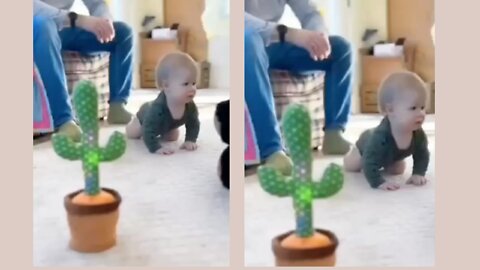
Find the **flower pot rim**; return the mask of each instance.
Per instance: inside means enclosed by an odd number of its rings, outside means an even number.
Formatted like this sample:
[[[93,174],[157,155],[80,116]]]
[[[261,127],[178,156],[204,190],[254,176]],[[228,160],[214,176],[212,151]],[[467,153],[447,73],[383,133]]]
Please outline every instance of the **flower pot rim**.
[[[326,247],[322,247],[305,249],[296,249],[286,248],[281,246],[281,241],[296,231],[293,230],[277,236],[272,241],[272,248],[274,255],[278,258],[289,260],[307,260],[323,258],[334,254],[337,248],[339,243],[337,238],[333,232],[327,230],[321,229],[316,228],[315,231],[322,234],[326,235],[331,241],[330,245]]]
[[[116,190],[108,188],[100,188],[104,191],[109,193],[113,195],[116,201],[106,204],[96,205],[79,205],[72,203],[72,199],[79,193],[84,191],[84,188],[68,194],[64,197],[64,205],[66,210],[69,214],[78,215],[86,215],[103,214],[112,212],[117,210],[122,200],[121,196]]]

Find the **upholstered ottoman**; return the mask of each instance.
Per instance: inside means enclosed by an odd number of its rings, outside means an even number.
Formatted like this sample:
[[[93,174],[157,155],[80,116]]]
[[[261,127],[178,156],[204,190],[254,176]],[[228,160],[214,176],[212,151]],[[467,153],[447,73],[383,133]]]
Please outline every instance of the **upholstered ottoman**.
[[[270,77],[276,109],[277,117],[280,123],[283,114],[290,103],[300,103],[309,108],[312,120],[312,148],[316,149],[320,147],[323,139],[324,111],[323,103],[324,95],[324,73],[315,73],[293,74],[287,71],[277,70],[272,70],[270,73]]]
[[[76,83],[81,80],[91,80],[96,86],[99,94],[98,107],[98,115],[100,119],[104,119],[107,115],[108,110],[109,88],[109,54],[107,53],[81,54],[77,52],[65,51],[63,54],[63,58],[68,84],[69,91],[71,95]]]

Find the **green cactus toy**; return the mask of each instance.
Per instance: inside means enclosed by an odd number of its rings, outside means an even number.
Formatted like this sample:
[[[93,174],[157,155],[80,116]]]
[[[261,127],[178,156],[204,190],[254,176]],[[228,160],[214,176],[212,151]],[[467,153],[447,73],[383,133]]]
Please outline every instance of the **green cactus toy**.
[[[83,164],[83,168],[85,181],[85,187],[84,192],[89,196],[95,196],[101,192],[99,181],[99,162],[105,162],[112,161],[122,156],[126,148],[126,142],[123,134],[117,131],[108,140],[106,147],[100,147],[98,143],[99,132],[98,115],[98,95],[95,85],[89,81],[81,81],[76,85],[73,97],[73,102],[82,132],[81,143],[75,143],[67,136],[60,134],[55,134],[52,138],[53,150],[61,157],[68,160],[81,160]]]
[[[263,166],[259,168],[258,173],[261,185],[264,190],[269,193],[281,197],[292,196],[296,215],[296,228],[295,233],[298,237],[307,238],[313,235],[314,231],[312,213],[312,200],[316,198],[327,198],[337,193],[343,186],[343,175],[341,167],[335,163],[330,164],[324,173],[321,181],[312,181],[312,162],[311,139],[311,119],[308,111],[306,107],[300,104],[291,104],[285,113],[282,120],[282,125],[287,147],[289,150],[294,166],[292,176],[286,177],[276,170],[270,167]]]

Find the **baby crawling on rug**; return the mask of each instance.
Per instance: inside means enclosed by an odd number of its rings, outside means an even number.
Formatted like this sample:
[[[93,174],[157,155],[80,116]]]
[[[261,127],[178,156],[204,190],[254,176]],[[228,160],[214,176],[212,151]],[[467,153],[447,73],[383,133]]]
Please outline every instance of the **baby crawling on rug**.
[[[161,91],[156,99],[142,105],[136,115],[126,127],[126,136],[133,139],[138,139],[142,138],[149,152],[167,155],[174,153],[176,150],[164,143],[178,140],[179,134],[178,127],[185,125],[186,130],[185,141],[180,148],[192,151],[197,149],[196,141],[199,133],[200,125],[197,108],[193,100],[196,92],[196,87],[197,69],[194,60],[187,54],[179,52],[167,54],[159,63],[156,68],[155,74],[157,86]]]
[[[425,174],[428,167],[430,154],[429,154],[427,137],[422,127],[425,117],[426,87],[420,77],[414,73],[405,71],[393,73],[385,79],[379,90],[378,101],[381,113],[385,115],[380,124],[375,128],[364,131],[350,152],[344,157],[344,167],[346,171],[358,172],[362,170],[371,187],[386,190],[396,190],[401,187],[397,183],[385,181],[380,172],[382,168],[389,174],[403,174],[406,166],[405,159],[413,154],[413,173],[406,183],[420,186],[426,183]]]

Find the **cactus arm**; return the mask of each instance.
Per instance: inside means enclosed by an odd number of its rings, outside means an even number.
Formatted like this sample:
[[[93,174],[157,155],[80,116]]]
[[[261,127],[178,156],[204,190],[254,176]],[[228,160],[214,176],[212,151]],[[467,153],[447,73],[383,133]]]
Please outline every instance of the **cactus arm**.
[[[126,149],[126,142],[123,134],[117,131],[115,131],[112,136],[111,135],[106,146],[101,148],[100,149],[100,161],[106,161],[104,162],[112,161],[117,159],[124,154],[124,153]]]
[[[70,138],[62,134],[54,134],[52,137],[52,143],[54,151],[61,157],[65,159],[75,161],[73,160],[78,160],[81,158],[82,154],[82,149],[80,145],[79,144],[75,144]]]
[[[276,170],[270,167],[265,167],[263,166],[258,169],[258,175],[260,182],[262,188],[267,192],[271,194],[276,196],[283,197],[288,196],[292,194],[293,186],[292,181],[288,181],[288,179]]]
[[[323,177],[322,175],[321,181],[312,182],[312,189],[314,198],[326,198],[334,195],[342,189],[344,180],[343,174],[342,170],[340,166],[332,163],[324,172]]]

